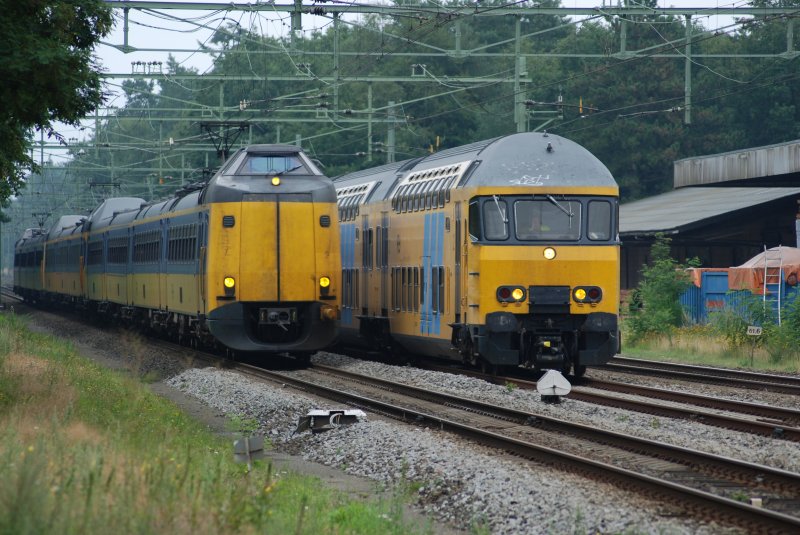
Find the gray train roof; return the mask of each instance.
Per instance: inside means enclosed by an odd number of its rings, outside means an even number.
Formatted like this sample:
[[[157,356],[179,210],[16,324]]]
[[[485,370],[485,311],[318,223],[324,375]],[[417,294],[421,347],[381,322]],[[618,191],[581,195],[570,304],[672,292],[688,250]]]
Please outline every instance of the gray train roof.
[[[276,153],[274,154],[298,153],[302,151],[302,148],[296,145],[286,144],[258,144],[245,147],[243,150],[249,153]]]
[[[94,210],[87,221],[90,225],[91,229],[95,230],[102,226],[108,226],[116,215],[120,213],[138,209],[145,204],[144,200],[140,198],[130,197],[108,198]]]
[[[372,182],[380,182],[370,194],[371,200],[386,199],[398,177],[429,170],[444,169],[459,166],[460,172],[465,173],[472,162],[480,162],[461,185],[478,186],[532,185],[551,186],[609,186],[616,187],[616,183],[607,168],[590,152],[576,143],[557,135],[529,132],[513,134],[440,151],[425,157],[381,166],[344,175],[334,179],[337,190]]]
[[[711,187],[692,187],[678,189],[659,195],[626,203],[620,206],[620,232],[621,236],[652,235],[658,232],[673,232],[693,227],[703,222],[729,213],[774,201],[785,197],[800,196],[800,188]]]
[[[77,215],[62,215],[55,224],[52,225],[47,234],[50,239],[62,236],[73,234],[80,224],[87,219],[85,216]]]

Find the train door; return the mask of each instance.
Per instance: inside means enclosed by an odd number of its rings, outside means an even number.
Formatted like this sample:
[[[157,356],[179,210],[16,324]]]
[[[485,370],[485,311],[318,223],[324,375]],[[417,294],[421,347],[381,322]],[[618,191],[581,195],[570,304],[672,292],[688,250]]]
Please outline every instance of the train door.
[[[311,194],[246,194],[241,205],[241,221],[231,220],[230,224],[240,228],[239,242],[229,247],[238,247],[238,263],[240,274],[240,301],[255,302],[309,301],[316,297],[316,272],[314,255],[308,255],[308,245],[314,243],[313,207]]]
[[[454,290],[453,313],[455,314],[454,323],[461,323],[462,283],[461,273],[462,269],[461,258],[461,236],[462,232],[461,219],[461,202],[456,202],[454,208],[455,233],[454,236]]]
[[[424,229],[421,284],[422,296],[420,306],[420,333],[424,335],[437,335],[441,333],[442,316],[445,309],[444,296],[444,266],[443,257],[445,213],[429,213],[424,215]]]
[[[361,304],[361,315],[369,315],[370,299],[370,294],[369,289],[371,284],[370,275],[373,263],[373,257],[372,253],[373,247],[373,232],[369,225],[369,216],[365,214],[362,218],[362,230],[361,234],[362,240],[362,274],[361,279],[362,287],[360,292],[362,297]]]
[[[277,241],[275,248],[278,261],[278,301],[315,301],[318,294],[316,272],[316,255],[308,254],[309,248],[315,244],[315,235],[316,229],[312,196],[309,192],[296,194],[281,194],[277,196]]]
[[[206,279],[205,275],[206,271],[206,255],[208,239],[207,235],[208,219],[208,212],[203,212],[199,214],[199,219],[197,229],[197,249],[196,253],[197,263],[196,274],[198,302],[197,304],[198,312],[204,314],[206,311]]]
[[[376,237],[377,245],[377,254],[376,262],[380,267],[380,295],[381,317],[388,317],[388,311],[389,307],[388,298],[389,275],[388,262],[388,255],[389,219],[388,212],[383,211],[381,217],[382,226],[377,228],[381,230]]]

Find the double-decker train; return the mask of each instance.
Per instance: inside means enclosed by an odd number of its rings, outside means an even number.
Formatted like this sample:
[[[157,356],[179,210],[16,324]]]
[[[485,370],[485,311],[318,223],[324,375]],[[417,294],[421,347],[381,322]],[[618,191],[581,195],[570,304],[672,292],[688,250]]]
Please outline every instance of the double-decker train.
[[[586,149],[562,137],[539,133],[519,133],[442,151],[427,156],[336,177],[343,263],[341,338],[344,343],[460,361],[490,369],[509,366],[551,369],[582,375],[588,366],[606,363],[618,350],[619,272],[618,187],[608,169]]]
[[[185,343],[249,354],[289,353],[305,361],[316,350],[330,346],[337,338],[341,273],[339,233],[334,185],[298,147],[289,145],[254,145],[237,151],[207,183],[185,188],[170,199],[153,203],[130,197],[107,199],[87,217],[63,215],[49,230],[28,229],[15,245],[14,290],[26,300],[47,306],[64,306],[87,311],[103,318],[148,329]]]

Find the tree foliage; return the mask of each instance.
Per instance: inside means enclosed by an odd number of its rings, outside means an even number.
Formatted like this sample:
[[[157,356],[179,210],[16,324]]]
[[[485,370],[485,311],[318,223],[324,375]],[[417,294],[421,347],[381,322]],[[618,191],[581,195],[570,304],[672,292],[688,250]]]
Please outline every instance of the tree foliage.
[[[75,193],[63,207],[47,207],[47,211],[70,213],[90,207],[102,191],[86,187],[93,183],[120,183],[120,188],[106,194],[136,195],[149,199],[165,197],[186,183],[203,179],[221,163],[202,123],[209,120],[249,123],[232,148],[248,143],[301,142],[304,149],[321,161],[330,177],[386,162],[390,113],[393,117],[396,160],[422,156],[434,151],[514,132],[515,72],[514,54],[517,25],[522,37],[518,49],[525,58],[521,97],[540,103],[527,109],[531,130],[557,117],[543,128],[582,143],[604,163],[620,183],[623,202],[671,190],[673,163],[677,159],[787,141],[800,137],[800,87],[796,55],[786,54],[787,19],[760,17],[726,32],[711,31],[694,19],[649,15],[629,17],[624,48],[620,36],[621,19],[600,15],[581,22],[553,16],[456,16],[446,7],[468,5],[487,12],[509,5],[501,0],[489,0],[479,3],[455,0],[448,2],[422,2],[430,9],[412,16],[367,16],[355,23],[332,20],[324,29],[302,34],[269,36],[257,22],[251,28],[227,19],[205,46],[218,50],[207,78],[169,58],[163,78],[123,81],[127,104],[101,123],[81,155],[64,175]],[[690,23],[693,53],[711,55],[692,59],[693,93],[690,125],[685,122],[683,41]],[[17,153],[24,154],[26,125],[5,123],[1,136],[18,125]],[[19,31],[4,32],[5,50],[16,50]],[[12,3],[0,0],[14,14],[42,2]],[[369,82],[367,78],[412,78],[408,83]],[[99,96],[95,78],[85,88],[87,98]],[[11,63],[30,68],[30,59],[14,56]],[[461,78],[506,81],[462,83]],[[73,104],[71,119],[86,111]],[[23,16],[3,17],[2,27]],[[337,64],[330,53],[337,47],[341,54]],[[546,0],[541,7],[558,6],[558,0]],[[748,53],[764,57],[724,57]],[[3,147],[16,147],[3,137]]]
[[[103,98],[98,64],[92,55],[93,46],[111,30],[112,20],[110,10],[102,0],[25,0],[0,0],[0,92],[0,201],[18,192],[23,183],[24,174],[36,167],[28,152],[32,129],[43,131],[49,136],[58,136],[52,127],[55,122],[75,124],[101,102]]]

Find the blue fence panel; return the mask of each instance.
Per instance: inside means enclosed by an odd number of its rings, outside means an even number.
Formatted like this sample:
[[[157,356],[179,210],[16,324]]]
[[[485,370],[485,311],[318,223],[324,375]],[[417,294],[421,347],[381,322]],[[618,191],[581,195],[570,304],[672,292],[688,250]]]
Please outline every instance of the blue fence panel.
[[[691,285],[679,298],[690,324],[704,324],[708,322],[712,313],[724,310],[729,310],[733,311],[746,320],[751,321],[748,304],[752,299],[762,300],[762,295],[748,290],[742,290],[728,291],[728,284],[727,273],[721,272],[706,272],[701,275],[701,288]],[[798,287],[788,287],[784,280],[781,285],[781,304],[785,314],[786,307],[790,305],[800,294]],[[774,300],[773,308],[773,313],[777,313],[777,300]],[[777,315],[773,316],[777,319]]]
[[[703,305],[701,289],[693,284],[681,295],[680,300],[681,304],[691,324],[696,324],[701,323],[701,312]]]

